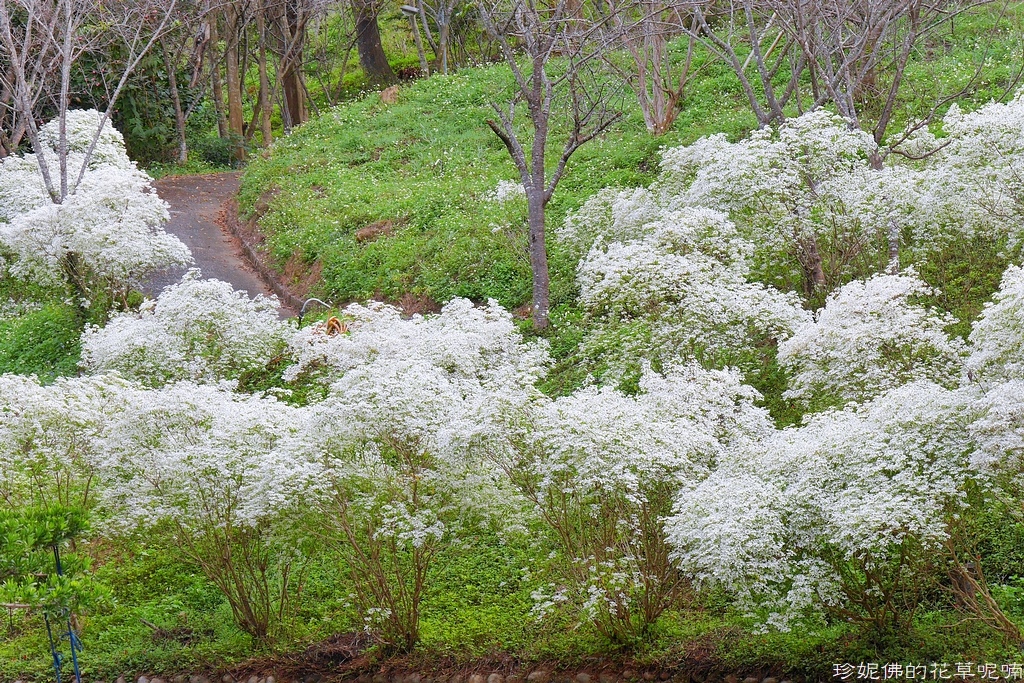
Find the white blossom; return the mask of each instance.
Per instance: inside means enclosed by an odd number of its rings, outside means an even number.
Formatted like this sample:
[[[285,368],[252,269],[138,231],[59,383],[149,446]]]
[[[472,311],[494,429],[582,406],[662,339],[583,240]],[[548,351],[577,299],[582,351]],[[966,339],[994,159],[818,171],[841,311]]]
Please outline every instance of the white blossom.
[[[166,287],[156,300],[143,305],[139,312],[117,314],[103,327],[89,326],[82,336],[82,366],[92,372],[118,372],[123,376],[151,386],[184,379],[202,382],[236,379],[245,371],[264,368],[275,357],[283,353],[292,333],[290,325],[278,317],[276,299],[259,296],[253,299],[222,281],[200,279],[198,271],[192,270],[179,283]]]
[[[649,619],[675,603],[679,587],[667,563],[661,524],[679,487],[692,486],[706,478],[717,467],[717,459],[726,448],[759,439],[770,431],[767,413],[752,404],[758,395],[732,371],[707,371],[692,363],[662,375],[647,370],[640,381],[640,393],[630,397],[612,388],[588,387],[563,398],[534,404],[520,436],[517,455],[504,469],[550,528],[561,549],[563,578],[568,584],[560,600],[538,593],[537,611],[542,613],[571,597],[579,611],[609,637],[628,640],[647,629]]]
[[[308,463],[275,448],[280,440],[294,431],[298,410],[270,398],[237,394],[224,387],[181,382],[159,389],[134,389],[118,418],[104,434],[104,478],[109,482],[102,494],[107,505],[117,511],[116,523],[129,529],[136,525],[151,525],[163,519],[173,520],[191,537],[200,537],[217,529],[236,527],[255,527],[301,504],[302,495],[314,470]]]
[[[853,281],[831,295],[813,322],[807,322],[779,346],[778,361],[791,375],[790,387],[783,395],[816,408],[841,405],[849,401],[864,401],[907,382],[926,379],[950,387],[958,385],[959,370],[966,348],[961,340],[950,338],[943,329],[953,322],[953,316],[914,302],[913,298],[928,295],[932,291],[912,272],[899,275],[877,275],[865,281]]]
[[[106,377],[60,378],[46,387],[34,377],[2,375],[0,379],[0,497],[10,504],[55,504],[92,506],[98,484],[95,480],[103,458],[102,438],[111,423],[125,406],[127,386],[122,380]]]
[[[74,184],[84,160],[84,151],[98,123],[97,112],[71,112],[69,116],[69,195],[59,204],[53,203],[45,189],[37,161],[32,155],[7,157],[0,167],[0,247],[15,257],[6,266],[13,276],[50,284],[71,281],[82,287],[91,273],[118,290],[139,283],[143,277],[163,268],[187,264],[192,258],[182,241],[162,230],[168,216],[167,205],[157,196],[150,183],[151,179],[126,158],[120,134],[108,125],[80,183]],[[52,121],[41,130],[41,136],[49,143],[56,144],[56,124]],[[49,163],[50,173],[57,173],[57,160],[55,156]]]
[[[747,259],[753,248],[722,213],[705,209],[686,208],[663,212],[634,231],[638,236],[628,241],[598,241],[580,263],[577,273],[581,302],[597,323],[581,347],[583,355],[605,361],[612,369],[611,378],[636,367],[643,358],[670,364],[693,356],[711,364],[722,364],[723,357],[732,363],[744,351],[767,339],[784,339],[809,318],[794,294],[784,294],[764,284],[749,282]]]
[[[939,231],[970,237],[976,234],[1005,234],[1018,242],[1024,223],[1024,91],[1020,91],[1012,101],[1004,103],[992,102],[971,113],[964,113],[955,102],[943,118],[942,127],[946,136],[933,154],[926,160],[924,172],[927,183],[926,199],[920,205],[921,214]]]
[[[675,515],[667,522],[667,535],[680,566],[703,584],[721,584],[737,594],[743,606],[772,625],[785,628],[794,617],[842,606],[866,621],[885,613],[878,594],[913,575],[917,563],[937,551],[947,536],[948,522],[966,505],[964,487],[975,474],[970,465],[973,446],[968,430],[973,394],[916,381],[892,390],[865,404],[815,415],[806,425],[780,431],[770,438],[741,444],[722,455],[719,468],[709,478],[679,494]],[[847,602],[843,596],[865,599],[860,605]],[[875,579],[865,582],[864,570],[870,570]]]
[[[976,380],[985,381],[1014,378],[1024,378],[1024,271],[1020,267],[1011,265],[1004,273],[1000,287],[973,326],[969,337],[970,354],[965,363],[969,376]]]

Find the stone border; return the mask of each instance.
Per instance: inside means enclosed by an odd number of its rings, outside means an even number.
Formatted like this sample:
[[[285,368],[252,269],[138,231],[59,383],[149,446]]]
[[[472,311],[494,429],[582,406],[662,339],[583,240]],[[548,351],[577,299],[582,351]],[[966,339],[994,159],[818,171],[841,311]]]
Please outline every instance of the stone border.
[[[568,672],[559,674],[539,669],[530,672],[524,679],[521,674],[504,675],[496,672],[486,675],[478,673],[467,676],[459,675],[442,678],[433,678],[415,673],[409,674],[386,675],[380,672],[372,676],[366,673],[353,677],[346,677],[353,683],[626,683],[635,681],[639,683],[655,682],[676,683],[792,683],[805,680],[797,676],[793,680],[770,677],[765,678],[749,676],[742,679],[732,674],[722,676],[679,673],[673,675],[664,670],[659,675],[649,670],[640,675],[631,670],[626,670],[617,675],[605,672],[595,676],[585,672],[578,673],[574,676]],[[156,676],[140,675],[135,683],[318,683],[327,680],[317,673],[296,679],[276,678],[272,675],[262,677],[254,675],[237,679],[226,673],[218,679],[199,674],[188,675],[180,674],[166,679]],[[132,679],[121,676],[116,679],[116,683],[132,683]]]
[[[247,264],[253,268],[259,276],[273,291],[283,306],[296,315],[300,312],[305,301],[294,294],[282,283],[266,263],[257,246],[248,241],[241,228],[238,215],[238,201],[236,196],[226,201],[223,208],[224,226],[234,238],[238,240],[243,255]]]

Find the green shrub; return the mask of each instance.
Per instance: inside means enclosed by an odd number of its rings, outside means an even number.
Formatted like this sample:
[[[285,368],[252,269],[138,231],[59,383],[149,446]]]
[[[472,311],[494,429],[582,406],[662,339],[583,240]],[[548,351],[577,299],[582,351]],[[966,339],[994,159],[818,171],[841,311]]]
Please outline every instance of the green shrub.
[[[49,303],[39,310],[26,313],[16,318],[0,321],[0,373],[35,374],[42,380],[51,380],[56,377],[77,374],[80,351],[79,337],[82,331],[82,322],[75,307],[60,303]]]

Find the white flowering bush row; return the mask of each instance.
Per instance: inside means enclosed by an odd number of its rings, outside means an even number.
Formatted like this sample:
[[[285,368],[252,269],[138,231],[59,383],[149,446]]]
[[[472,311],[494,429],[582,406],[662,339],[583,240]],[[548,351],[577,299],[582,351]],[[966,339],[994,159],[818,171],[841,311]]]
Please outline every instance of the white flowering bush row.
[[[278,320],[271,301],[247,299],[226,285],[191,274],[156,300],[83,334],[83,375],[42,386],[33,378],[0,376],[0,501],[13,506],[39,499],[92,507],[109,535],[141,529],[167,531],[223,592],[239,624],[257,639],[269,638],[291,595],[289,578],[308,547],[330,544],[344,557],[362,619],[396,646],[409,648],[419,637],[419,610],[437,558],[482,525],[496,525],[511,543],[526,529],[542,529],[552,544],[559,588],[535,593],[540,609],[571,609],[614,641],[631,642],[694,587],[722,586],[761,622],[779,628],[828,615],[879,628],[898,627],[931,560],[946,551],[955,520],[970,513],[968,489],[1000,486],[1024,472],[1023,270],[1012,267],[965,343],[946,334],[951,318],[924,303],[933,293],[911,269],[838,286],[813,317],[795,296],[754,280],[758,249],[838,244],[876,245],[892,224],[926,234],[914,207],[917,175],[944,164],[945,147],[918,168],[874,169],[871,141],[820,111],[737,144],[718,137],[666,154],[664,177],[648,190],[602,192],[567,221],[560,238],[582,258],[577,273],[582,303],[595,324],[582,349],[637,380],[635,392],[591,383],[567,396],[547,397],[535,387],[552,362],[543,341],[525,342],[503,308],[454,299],[438,315],[406,317],[383,303],[348,306],[337,334],[320,324],[297,330]],[[13,210],[0,225],[10,273],[55,269],[71,253],[101,273],[102,251],[60,250],[77,234],[99,235],[63,213],[90,182],[123,177],[114,137],[68,203]],[[816,412],[801,425],[777,430],[734,364],[743,354],[778,344],[778,360],[791,376],[785,396]],[[319,384],[323,391],[306,406],[237,391],[239,377],[281,363],[283,382]],[[41,224],[68,227],[48,241],[54,251],[17,251],[14,227],[56,210]],[[964,145],[997,125],[953,112],[949,129]],[[1013,168],[984,182],[1012,192]],[[28,173],[30,158],[5,163],[3,173]],[[1010,129],[990,144],[1013,148]],[[922,133],[911,145],[935,145]]]
[[[191,256],[185,244],[162,229],[169,217],[167,207],[151,187],[151,179],[128,159],[121,134],[111,126],[106,126],[79,182],[75,185],[101,114],[91,110],[69,112],[67,119],[69,195],[56,204],[46,190],[38,161],[33,154],[7,157],[0,162],[0,248],[7,275],[49,285],[65,283],[72,285],[80,297],[90,299],[105,291],[122,292],[157,270],[190,263]],[[51,121],[39,130],[51,174],[59,168],[57,121]]]
[[[271,637],[273,620],[287,608],[290,575],[308,535],[345,554],[358,606],[368,625],[405,648],[418,639],[419,608],[436,558],[479,525],[496,524],[513,543],[519,530],[538,523],[549,532],[562,587],[557,596],[538,590],[541,605],[571,608],[613,639],[630,643],[694,584],[725,586],[754,615],[777,627],[824,612],[873,625],[891,616],[926,560],[944,548],[953,518],[966,513],[968,486],[991,486],[1001,472],[1020,473],[1024,448],[1024,385],[1011,350],[1024,343],[1024,326],[1011,324],[1021,300],[1019,269],[1012,269],[966,345],[949,344],[954,382],[933,382],[933,353],[908,352],[903,365],[854,399],[861,403],[815,414],[804,425],[777,431],[737,372],[683,364],[659,373],[645,367],[636,395],[593,385],[553,400],[533,388],[550,363],[544,344],[523,342],[508,312],[455,299],[439,315],[407,318],[383,304],[347,308],[344,333],[329,336],[320,324],[297,331],[282,328],[262,305],[225,294],[220,284],[187,279],[100,344],[103,330],[88,330],[86,347],[105,349],[103,358],[135,358],[105,365],[89,354],[91,374],[42,386],[34,378],[0,377],[0,498],[12,505],[36,499],[76,502],[98,510],[105,534],[164,528],[224,592],[239,623],[257,638]],[[204,371],[175,374],[182,357],[159,350],[187,325],[174,317],[190,299],[243,319],[265,317],[253,327],[264,342],[286,343],[295,379],[323,383],[327,394],[309,405],[291,406],[269,395],[240,395],[229,381],[237,368],[205,360]],[[919,325],[924,335],[906,343],[939,350],[942,318],[911,300],[921,284],[910,273],[862,283],[839,296],[849,325]],[[240,331],[225,321],[206,331],[217,354],[231,354]],[[154,365],[162,383],[129,381],[132,363]],[[139,345],[132,325],[154,324],[154,349]],[[793,337],[830,338],[810,328]],[[823,313],[810,327],[828,323]]]

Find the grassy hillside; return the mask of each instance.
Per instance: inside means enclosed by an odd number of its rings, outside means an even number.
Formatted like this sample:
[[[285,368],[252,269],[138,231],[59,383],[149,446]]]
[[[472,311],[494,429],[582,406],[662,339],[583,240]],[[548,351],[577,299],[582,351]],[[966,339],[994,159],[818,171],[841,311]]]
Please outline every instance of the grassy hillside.
[[[452,76],[435,76],[403,86],[395,104],[385,104],[376,93],[334,108],[274,145],[268,155],[251,162],[242,181],[241,207],[244,215],[257,216],[273,259],[288,277],[312,270],[321,276],[313,291],[337,303],[371,297],[399,300],[404,296],[442,302],[454,296],[497,300],[512,309],[529,301],[530,279],[524,252],[525,206],[501,206],[483,200],[499,181],[518,177],[505,149],[485,123],[494,113],[489,104],[507,99],[511,77],[505,65],[465,69]],[[565,215],[601,187],[646,185],[657,174],[661,146],[678,146],[719,131],[737,139],[755,125],[734,75],[714,61],[705,65],[689,88],[679,117],[670,133],[657,139],[648,134],[632,93],[622,92],[623,119],[601,138],[583,147],[573,158],[548,210],[549,229],[560,224]],[[925,115],[937,93],[948,93],[971,80],[961,106],[967,109],[1005,94],[1020,61],[1019,37],[1024,8],[1014,3],[1004,14],[1001,9],[958,19],[933,33],[911,66],[894,131],[909,117]],[[571,301],[574,266],[551,240],[554,305]],[[564,138],[561,129],[552,136],[549,157],[556,157]],[[356,232],[368,227],[381,235],[375,239],[359,240]],[[980,78],[970,80],[979,64],[985,64]],[[707,57],[697,56],[698,69]]]
[[[244,176],[241,199],[244,214],[258,213],[271,253],[280,266],[318,263],[323,277],[316,291],[337,302],[376,296],[396,300],[407,294],[442,302],[456,295],[479,300],[494,298],[511,309],[529,300],[529,271],[525,256],[525,203],[500,206],[483,199],[502,180],[516,180],[516,172],[503,146],[485,122],[495,114],[488,104],[504,97],[511,76],[505,66],[466,69],[452,76],[436,76],[404,86],[395,105],[384,104],[376,93],[338,107],[274,145],[269,158],[253,160]],[[632,97],[623,97],[626,113],[619,125],[575,154],[549,208],[549,226],[558,225],[566,214],[603,186],[645,185],[657,173],[660,146],[682,144],[713,132],[723,131],[738,137],[756,123],[741,107],[739,89],[720,68],[710,68],[693,90],[674,132],[659,139],[648,135]],[[551,252],[557,301],[566,301],[575,263],[569,263],[553,243]],[[356,231],[388,221],[387,233],[372,241],[358,241]],[[552,157],[564,138],[558,130],[552,142]]]
[[[524,252],[525,206],[485,201],[499,181],[516,178],[507,153],[486,125],[491,103],[506,96],[510,75],[504,66],[489,66],[405,84],[392,105],[371,94],[333,109],[280,142],[245,170],[241,200],[243,214],[258,217],[270,253],[281,271],[335,303],[376,296],[423,309],[456,296],[496,300],[513,309],[529,301],[530,278]],[[556,661],[567,666],[593,666],[605,656],[636,667],[714,666],[718,672],[797,674],[828,680],[834,663],[868,661],[1013,662],[1020,650],[944,606],[949,603],[936,587],[916,614],[913,631],[883,643],[869,641],[847,624],[799,624],[794,632],[763,634],[720,593],[702,593],[690,608],[667,612],[656,624],[648,642],[626,654],[587,625],[564,618],[535,620],[531,593],[557,578],[547,567],[550,546],[519,547],[483,532],[463,547],[439,558],[423,604],[422,645],[403,665],[446,674],[479,658],[509,662]],[[348,599],[347,568],[338,555],[315,548],[296,583],[297,612],[273,646],[259,646],[233,624],[230,608],[214,585],[155,532],[116,545],[100,541],[92,547],[98,578],[112,589],[113,603],[84,619],[88,680],[143,673],[171,674],[226,667],[253,657],[293,658],[332,634],[357,631],[363,626]],[[692,86],[674,130],[662,138],[649,137],[631,95],[623,96],[624,118],[600,139],[584,147],[572,161],[548,211],[551,229],[601,187],[648,184],[657,174],[661,146],[684,144],[718,131],[737,139],[755,125],[732,75],[711,63]],[[962,104],[966,108],[1000,95],[1020,64],[1021,4],[1009,14],[962,20],[934,37],[912,70],[903,116],[923,111],[939,87],[970,76],[974,64],[989,59],[991,68]],[[59,296],[17,319],[0,315],[0,372],[75,373],[81,322]],[[965,283],[959,290],[970,294],[937,303],[967,320],[994,289],[1007,259],[1000,244],[978,245],[969,253],[949,252],[921,272],[930,282]],[[1003,583],[1000,596],[1015,619],[1024,619],[1021,544],[1024,532],[1003,510],[994,510],[978,532],[988,576]],[[555,313],[554,354],[564,361],[552,379],[556,391],[575,382],[570,357],[585,322],[574,303],[574,262],[551,242]],[[0,633],[0,682],[21,676],[44,681],[50,662],[40,623],[13,619]],[[757,385],[763,391],[781,380],[769,367]],[[252,386],[274,385],[272,378],[253,378]],[[15,295],[0,289],[0,302]]]

